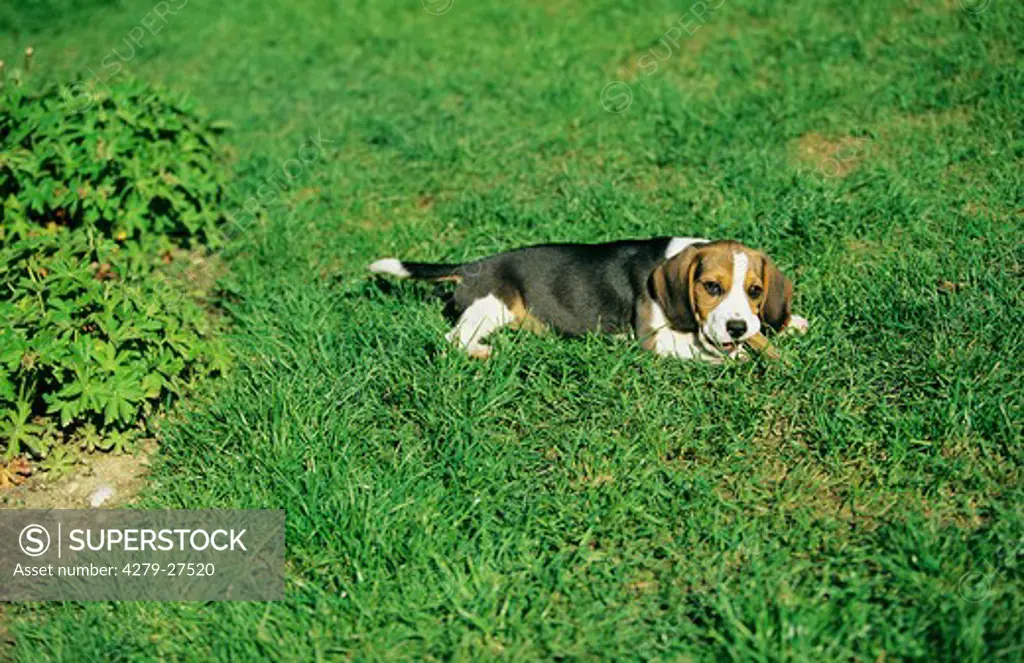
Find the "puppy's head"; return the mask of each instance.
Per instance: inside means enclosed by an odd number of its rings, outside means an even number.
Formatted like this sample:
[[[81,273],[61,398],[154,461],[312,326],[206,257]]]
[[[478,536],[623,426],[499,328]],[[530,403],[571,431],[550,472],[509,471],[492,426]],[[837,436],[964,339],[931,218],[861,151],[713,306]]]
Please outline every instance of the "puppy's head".
[[[778,332],[790,318],[792,284],[765,254],[733,241],[720,241],[688,248],[664,262],[652,273],[651,284],[652,295],[664,312],[675,331],[697,332],[703,343],[728,354],[738,352],[739,344],[762,330],[762,324]]]

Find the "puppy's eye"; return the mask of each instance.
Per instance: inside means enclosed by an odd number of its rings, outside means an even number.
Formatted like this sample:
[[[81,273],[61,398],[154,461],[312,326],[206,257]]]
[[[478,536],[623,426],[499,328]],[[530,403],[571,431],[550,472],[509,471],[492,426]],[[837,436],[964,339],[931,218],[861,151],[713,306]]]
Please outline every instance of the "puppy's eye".
[[[751,299],[756,299],[760,298],[763,293],[763,287],[756,285],[752,285],[748,290],[748,294]]]
[[[708,293],[709,294],[716,297],[721,295],[723,291],[721,286],[719,283],[712,281],[707,281],[703,283],[703,286]]]

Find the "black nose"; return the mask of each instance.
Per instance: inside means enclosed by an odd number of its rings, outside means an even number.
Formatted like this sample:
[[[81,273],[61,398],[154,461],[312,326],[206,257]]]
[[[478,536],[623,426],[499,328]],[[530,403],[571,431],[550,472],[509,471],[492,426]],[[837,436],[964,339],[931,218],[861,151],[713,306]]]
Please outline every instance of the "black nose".
[[[726,321],[726,329],[730,336],[735,339],[743,335],[747,329],[747,325],[745,321],[739,320]]]

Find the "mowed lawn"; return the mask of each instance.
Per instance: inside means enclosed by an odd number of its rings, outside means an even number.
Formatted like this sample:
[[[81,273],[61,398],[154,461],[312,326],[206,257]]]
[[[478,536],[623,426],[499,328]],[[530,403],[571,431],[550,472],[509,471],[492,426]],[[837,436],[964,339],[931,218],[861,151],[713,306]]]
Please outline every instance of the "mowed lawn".
[[[1021,441],[1022,361],[1022,4],[1011,0],[725,1],[696,28],[687,3],[652,0],[492,0],[441,2],[190,1],[143,41],[121,72],[187,92],[217,118],[230,121],[239,199],[257,194],[318,131],[325,150],[299,172],[219,259],[237,369],[191,400],[165,425],[145,507],[286,509],[289,600],[260,604],[75,603],[17,606],[7,611],[17,661],[313,660],[1014,661],[1024,658],[1024,490]],[[626,340],[497,334],[495,358],[479,363],[444,348],[445,320],[431,286],[382,286],[367,278],[364,265],[380,256],[459,261],[533,242],[606,240],[663,235],[730,237],[767,250],[796,282],[795,310],[811,320],[810,334],[778,341],[785,360],[712,366],[658,359]],[[2,10],[5,56],[32,43],[40,72],[56,81],[107,74],[101,63],[154,7],[145,1],[75,3],[50,0]]]

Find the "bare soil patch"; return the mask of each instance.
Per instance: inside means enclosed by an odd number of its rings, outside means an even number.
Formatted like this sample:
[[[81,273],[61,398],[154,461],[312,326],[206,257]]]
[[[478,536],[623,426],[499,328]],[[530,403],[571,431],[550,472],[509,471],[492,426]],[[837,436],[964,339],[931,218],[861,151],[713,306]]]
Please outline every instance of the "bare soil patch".
[[[134,454],[117,455],[100,453],[84,455],[81,463],[68,473],[56,480],[48,480],[45,474],[33,474],[20,485],[0,491],[0,508],[56,509],[89,508],[93,497],[98,491],[110,495],[102,503],[102,508],[116,508],[133,502],[144,486],[150,459],[158,446],[153,442],[142,443]]]
[[[791,142],[788,150],[791,163],[800,167],[815,169],[825,177],[843,178],[854,172],[865,156],[867,140],[855,137],[830,138],[812,131]]]

